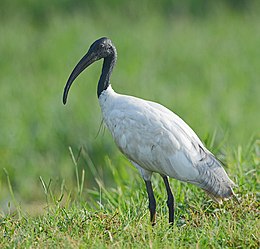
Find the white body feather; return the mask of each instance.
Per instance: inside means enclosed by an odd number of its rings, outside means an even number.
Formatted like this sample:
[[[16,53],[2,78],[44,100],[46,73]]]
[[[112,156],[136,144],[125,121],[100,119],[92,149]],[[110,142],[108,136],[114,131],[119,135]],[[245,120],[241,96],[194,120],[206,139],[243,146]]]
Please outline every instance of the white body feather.
[[[153,171],[183,181],[192,183],[202,188],[216,201],[220,201],[220,199],[229,197],[233,194],[232,187],[235,184],[230,180],[225,171],[217,159],[205,148],[200,140],[194,132],[182,119],[162,105],[130,96],[123,95],[115,93],[110,85],[99,97],[99,102],[102,110],[104,121],[111,133],[117,145],[121,151],[138,169],[145,180],[150,180]]]

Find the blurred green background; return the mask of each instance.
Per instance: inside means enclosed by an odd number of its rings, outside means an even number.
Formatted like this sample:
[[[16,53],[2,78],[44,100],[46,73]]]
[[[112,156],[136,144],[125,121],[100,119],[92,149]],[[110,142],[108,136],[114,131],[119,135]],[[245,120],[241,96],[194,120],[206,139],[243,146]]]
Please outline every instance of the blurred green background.
[[[252,136],[259,136],[260,85],[259,81],[260,63],[260,30],[259,1],[233,0],[210,1],[200,0],[172,1],[168,0],[156,1],[93,1],[49,0],[43,1],[23,0],[2,0],[0,4],[0,164],[0,209],[5,210],[11,198],[4,168],[8,172],[16,198],[21,203],[41,202],[45,197],[39,176],[47,182],[52,179],[53,188],[64,186],[68,192],[76,185],[75,171],[68,148],[71,147],[75,155],[82,151],[79,161],[79,170],[84,168],[86,172],[85,188],[90,189],[96,187],[95,177],[101,178],[108,187],[115,184],[107,167],[109,160],[120,169],[121,174],[128,175],[127,179],[141,181],[138,174],[116,148],[108,131],[99,130],[102,118],[96,95],[96,87],[101,67],[101,62],[95,64],[79,77],[71,90],[67,106],[63,106],[61,99],[64,85],[72,69],[87,50],[93,41],[103,36],[111,38],[118,50],[118,63],[112,76],[113,88],[118,92],[136,96],[161,103],[178,114],[194,129],[201,139],[207,143],[208,138],[216,134],[213,151],[222,154],[236,146],[248,144]]]

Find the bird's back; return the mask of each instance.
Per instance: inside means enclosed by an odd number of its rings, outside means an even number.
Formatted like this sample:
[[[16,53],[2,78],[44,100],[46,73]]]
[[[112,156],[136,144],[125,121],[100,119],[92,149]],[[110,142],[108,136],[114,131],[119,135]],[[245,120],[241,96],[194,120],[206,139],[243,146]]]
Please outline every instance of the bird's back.
[[[131,160],[147,171],[155,172],[175,178],[179,180],[192,183],[204,189],[216,202],[223,198],[227,198],[233,194],[232,187],[234,184],[229,178],[219,161],[207,150],[192,129],[179,117],[168,109],[161,105],[156,103],[129,96],[116,94],[110,86],[100,97],[99,100],[105,122],[120,150]]]

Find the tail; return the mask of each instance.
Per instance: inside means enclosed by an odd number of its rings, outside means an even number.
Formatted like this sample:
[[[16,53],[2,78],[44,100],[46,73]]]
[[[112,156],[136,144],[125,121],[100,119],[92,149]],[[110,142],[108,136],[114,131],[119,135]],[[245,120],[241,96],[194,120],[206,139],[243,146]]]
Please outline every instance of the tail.
[[[204,190],[207,194],[210,198],[211,197],[212,200],[217,203],[221,204],[224,202],[221,200],[227,200],[231,198],[232,197],[234,197],[237,202],[239,203],[239,201],[232,188],[231,186],[228,192],[226,192],[226,195],[227,197],[220,196],[209,192],[205,189]]]
[[[197,167],[199,172],[199,175],[195,184],[201,188],[216,202],[221,204],[223,199],[224,200],[228,199],[234,196],[238,202],[238,200],[232,188],[236,186],[234,183],[228,176],[226,172],[219,161],[209,152],[205,152],[205,156],[202,160],[197,163]]]

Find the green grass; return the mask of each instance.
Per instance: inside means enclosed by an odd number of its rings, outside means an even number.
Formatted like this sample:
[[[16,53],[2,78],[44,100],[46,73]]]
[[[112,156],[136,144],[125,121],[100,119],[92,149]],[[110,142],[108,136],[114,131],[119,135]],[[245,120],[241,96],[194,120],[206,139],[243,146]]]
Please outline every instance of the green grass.
[[[138,10],[131,3],[128,10],[116,11],[102,6],[84,11],[61,12],[49,11],[45,5],[35,10],[32,15],[9,6],[12,12],[1,15],[0,38],[0,82],[0,212],[0,247],[94,247],[146,247],[168,247],[255,248],[259,248],[259,159],[260,89],[259,78],[260,58],[258,54],[260,39],[258,7],[242,12],[235,12],[221,6],[204,16],[182,15],[172,15],[156,8],[142,5]],[[156,175],[153,179],[158,206],[158,218],[156,227],[150,227],[147,198],[144,184],[138,173],[117,149],[108,131],[99,131],[101,115],[96,96],[96,86],[102,63],[97,63],[78,78],[70,93],[68,103],[64,108],[61,101],[63,87],[71,70],[93,41],[102,36],[109,36],[114,42],[118,51],[118,63],[112,76],[113,87],[116,91],[160,102],[181,116],[196,132],[209,148],[223,161],[230,176],[239,186],[235,191],[240,198],[241,204],[230,201],[221,206],[212,203],[202,191],[191,185],[170,180],[176,202],[176,223],[173,229],[169,229],[167,222],[166,194],[161,179]],[[41,10],[43,14],[35,15]]]
[[[256,194],[259,189],[259,179],[257,175],[257,165],[259,165],[259,141],[246,148],[241,147],[229,154],[228,164],[233,165],[233,170],[230,169],[230,175],[236,175],[239,188],[235,190],[240,200],[239,204],[231,199],[220,206],[209,200],[202,191],[191,185],[184,184],[173,180],[171,182],[175,193],[176,207],[175,226],[170,228],[167,221],[166,195],[162,180],[158,177],[154,177],[155,193],[158,205],[157,223],[153,228],[150,224],[145,189],[141,180],[131,181],[126,175],[122,175],[118,168],[107,159],[106,165],[113,175],[113,180],[117,183],[117,187],[107,189],[101,179],[95,179],[100,188],[81,192],[79,179],[78,195],[72,201],[70,193],[63,189],[58,196],[53,193],[51,185],[43,183],[46,195],[45,211],[40,215],[34,216],[21,210],[18,219],[13,212],[2,217],[0,221],[1,227],[1,247],[35,247],[39,248],[54,247],[72,248],[76,247],[93,248],[103,248],[107,247],[122,248],[170,248],[174,247],[179,248],[195,247],[204,248],[257,248],[259,244],[259,195]],[[88,197],[86,202],[81,199],[83,193]]]

